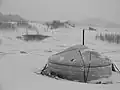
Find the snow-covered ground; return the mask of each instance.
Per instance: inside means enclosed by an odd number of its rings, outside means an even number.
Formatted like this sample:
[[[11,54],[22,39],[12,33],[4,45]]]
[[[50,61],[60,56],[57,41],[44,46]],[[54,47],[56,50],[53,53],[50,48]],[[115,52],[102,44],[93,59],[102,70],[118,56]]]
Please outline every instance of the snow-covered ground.
[[[2,39],[2,43],[0,46],[0,90],[42,90],[40,89],[47,90],[74,90],[78,89],[87,90],[113,90],[113,89],[117,90],[120,88],[119,84],[103,85],[88,84],[75,82],[69,81],[57,80],[42,76],[34,73],[36,70],[40,69],[46,64],[48,57],[55,53],[56,53],[66,48],[76,44],[82,44],[82,29],[78,28],[74,28],[76,29],[60,29],[54,33],[50,32],[44,32],[43,28],[39,30],[41,34],[53,36],[42,41],[36,42],[37,41],[31,42],[27,42],[14,38],[18,35],[21,35],[20,29],[18,32],[1,32],[0,37],[1,41]],[[95,39],[95,35],[99,32],[94,32],[86,31],[85,36],[85,45],[89,47],[90,48],[94,49],[99,52],[110,57],[120,69],[120,59],[119,61],[120,55],[120,49],[119,45],[111,44],[105,43],[107,42],[97,41]],[[20,53],[20,51],[23,51],[27,53]],[[120,76],[119,78],[116,79],[120,79]],[[23,29],[23,31],[22,34],[24,31]]]

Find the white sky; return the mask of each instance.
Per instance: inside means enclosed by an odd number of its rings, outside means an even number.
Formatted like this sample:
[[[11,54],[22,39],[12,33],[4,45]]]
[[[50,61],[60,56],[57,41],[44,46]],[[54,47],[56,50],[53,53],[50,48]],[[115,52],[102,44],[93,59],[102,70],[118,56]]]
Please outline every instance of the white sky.
[[[9,12],[16,13],[17,13],[24,17],[28,19],[35,20],[46,20],[59,19],[80,20],[86,17],[98,17],[107,19],[115,22],[120,23],[120,0],[4,0],[1,5],[0,10],[1,11],[5,13]]]

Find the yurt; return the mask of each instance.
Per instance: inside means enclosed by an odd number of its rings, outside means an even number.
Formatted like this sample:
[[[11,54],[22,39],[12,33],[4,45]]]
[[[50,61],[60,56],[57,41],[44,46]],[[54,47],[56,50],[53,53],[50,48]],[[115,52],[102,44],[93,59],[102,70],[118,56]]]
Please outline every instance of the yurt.
[[[95,51],[90,49],[87,47],[83,45],[76,45],[74,46],[73,46],[64,50],[64,51],[57,53],[49,57],[46,66],[43,71],[45,72],[43,73],[47,75],[51,75],[58,76],[60,78],[70,80],[75,80],[81,82],[87,82],[92,80],[96,80],[102,78],[107,78],[111,76],[112,72],[112,63],[110,59],[104,56],[99,54],[99,53]]]

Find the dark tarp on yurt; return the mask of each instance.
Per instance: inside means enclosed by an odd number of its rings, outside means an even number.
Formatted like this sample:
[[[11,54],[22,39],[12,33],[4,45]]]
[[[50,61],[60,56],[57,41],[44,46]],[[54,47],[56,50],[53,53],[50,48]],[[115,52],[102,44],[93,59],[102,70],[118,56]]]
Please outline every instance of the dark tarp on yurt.
[[[105,78],[111,76],[112,72],[112,64],[111,60],[106,57],[99,54],[98,52],[91,50],[87,47],[83,45],[76,45],[74,46],[73,46],[64,50],[64,51],[58,53],[53,55],[50,57],[48,59],[47,67],[45,71],[49,74],[53,74],[65,79],[72,80],[76,80],[81,82],[85,82],[93,80],[96,80],[101,78]]]

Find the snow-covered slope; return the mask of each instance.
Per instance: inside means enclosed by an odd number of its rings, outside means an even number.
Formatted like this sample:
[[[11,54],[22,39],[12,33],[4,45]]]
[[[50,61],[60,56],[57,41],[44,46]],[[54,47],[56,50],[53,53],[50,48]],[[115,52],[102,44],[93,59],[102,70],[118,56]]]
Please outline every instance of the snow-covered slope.
[[[103,85],[87,84],[69,81],[61,80],[57,80],[39,75],[35,74],[34,72],[43,67],[47,61],[48,57],[55,53],[56,53],[62,50],[75,44],[81,44],[82,42],[82,29],[77,28],[75,29],[59,29],[54,33],[41,31],[41,34],[49,35],[54,36],[39,42],[27,42],[19,40],[15,38],[18,34],[14,33],[5,33],[1,35],[2,43],[0,46],[0,86],[1,90],[41,90],[39,89],[48,90],[71,90],[75,89],[90,90],[113,90],[113,89],[117,90],[120,88],[119,84],[107,85]],[[100,52],[105,52],[109,51],[109,53],[102,53],[110,57],[117,65],[120,69],[120,62],[119,58],[120,58],[119,52],[120,48],[119,45],[110,44],[99,41],[94,40],[94,36],[95,36],[97,32],[92,32],[86,31],[85,36],[85,45],[96,50]],[[112,51],[117,51],[115,52],[110,52]],[[20,53],[23,52],[24,50],[24,53]]]

